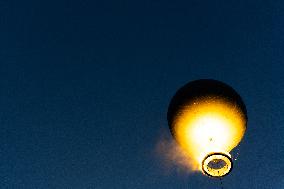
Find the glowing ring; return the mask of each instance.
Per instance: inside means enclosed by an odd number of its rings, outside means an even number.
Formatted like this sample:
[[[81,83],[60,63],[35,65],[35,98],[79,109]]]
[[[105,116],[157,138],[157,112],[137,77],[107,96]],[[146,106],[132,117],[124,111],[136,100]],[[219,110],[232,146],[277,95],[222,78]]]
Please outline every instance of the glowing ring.
[[[233,167],[233,163],[231,157],[228,155],[224,153],[213,153],[208,155],[207,155],[202,162],[202,169],[205,174],[211,177],[223,177],[230,173]],[[221,162],[225,165],[223,165],[219,168],[215,168],[210,165],[211,164],[218,164],[216,163]]]

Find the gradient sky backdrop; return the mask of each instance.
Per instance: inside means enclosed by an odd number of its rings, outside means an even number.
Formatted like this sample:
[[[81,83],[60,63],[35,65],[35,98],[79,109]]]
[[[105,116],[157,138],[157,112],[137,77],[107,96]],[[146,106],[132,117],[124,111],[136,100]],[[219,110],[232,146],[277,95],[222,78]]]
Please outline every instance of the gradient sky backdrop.
[[[196,189],[219,188],[219,181],[210,179],[200,174],[187,174],[177,171],[175,167],[165,171],[162,161],[155,153],[155,146],[162,135],[170,136],[166,119],[166,114],[169,101],[177,89],[189,81],[202,78],[213,78],[224,82],[236,89],[246,103],[249,117],[248,128],[244,139],[239,149],[240,155],[231,174],[224,179],[224,188],[237,189],[284,189],[284,183],[284,37],[284,2],[280,0],[240,0],[236,1],[188,0],[184,1],[152,0],[135,1],[131,0],[104,0],[98,1],[84,0],[30,1],[0,0],[0,189],[43,189],[47,188],[70,189]]]

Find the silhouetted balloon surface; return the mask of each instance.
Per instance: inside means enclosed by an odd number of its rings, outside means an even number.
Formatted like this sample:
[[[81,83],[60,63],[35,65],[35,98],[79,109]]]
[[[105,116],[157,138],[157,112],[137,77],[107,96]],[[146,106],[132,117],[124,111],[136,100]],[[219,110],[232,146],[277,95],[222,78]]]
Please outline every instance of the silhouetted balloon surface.
[[[237,92],[233,88],[222,82],[210,79],[203,79],[190,82],[178,90],[172,99],[169,106],[167,117],[170,129],[173,136],[181,147],[190,158],[191,162],[194,166],[193,169],[203,171],[206,175],[214,177],[222,177],[226,175],[232,170],[233,162],[230,153],[231,150],[237,146],[243,137],[246,129],[247,121],[247,113],[245,105],[243,101]]]

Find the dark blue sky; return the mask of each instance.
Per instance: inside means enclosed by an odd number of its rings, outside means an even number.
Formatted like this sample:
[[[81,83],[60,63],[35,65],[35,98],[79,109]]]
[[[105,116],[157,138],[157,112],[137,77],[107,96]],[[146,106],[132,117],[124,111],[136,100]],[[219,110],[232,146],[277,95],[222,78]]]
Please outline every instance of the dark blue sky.
[[[249,120],[247,133],[239,149],[240,155],[232,173],[223,180],[224,188],[237,189],[284,189],[284,183],[284,64],[284,3],[280,0],[266,1],[254,0],[224,1],[201,1],[197,0],[177,1],[158,0],[128,1],[107,0],[103,1],[80,0],[74,1],[30,1],[0,0],[0,188],[15,189],[67,188],[72,189],[154,189],[192,188],[194,189],[219,188],[219,182],[198,174],[187,174],[177,171],[175,167],[166,171],[160,158],[155,153],[155,147],[162,134],[170,137],[166,119],[167,105],[177,89],[189,81],[202,78],[212,78],[223,81],[237,90],[243,98],[247,106]]]

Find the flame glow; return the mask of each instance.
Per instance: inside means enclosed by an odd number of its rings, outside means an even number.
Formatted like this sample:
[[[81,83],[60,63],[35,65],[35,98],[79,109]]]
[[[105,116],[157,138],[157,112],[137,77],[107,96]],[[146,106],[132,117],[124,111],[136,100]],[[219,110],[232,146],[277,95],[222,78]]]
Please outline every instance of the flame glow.
[[[175,137],[182,148],[191,158],[191,164],[195,165],[193,170],[202,170],[201,165],[203,159],[209,154],[213,152],[223,152],[227,154],[235,147],[236,147],[241,140],[245,132],[246,126],[246,120],[241,110],[238,106],[227,101],[221,98],[211,97],[200,99],[198,99],[181,109],[174,121],[174,131]]]

